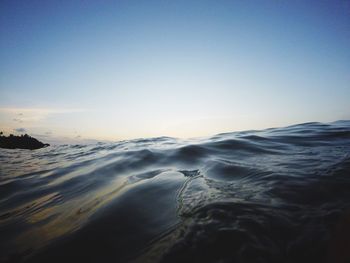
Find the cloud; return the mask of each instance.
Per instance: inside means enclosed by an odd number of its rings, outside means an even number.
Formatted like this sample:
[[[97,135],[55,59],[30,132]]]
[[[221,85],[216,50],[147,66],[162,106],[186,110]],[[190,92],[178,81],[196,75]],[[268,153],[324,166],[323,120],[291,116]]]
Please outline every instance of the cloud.
[[[73,108],[18,108],[14,107],[4,108],[0,107],[0,122],[1,130],[8,134],[13,133],[19,134],[24,133],[29,133],[32,137],[35,134],[39,135],[44,138],[55,138],[58,136],[70,136],[77,141],[83,138],[74,138],[75,136],[83,134],[77,133],[74,134],[72,130],[75,129],[75,125],[78,126],[73,120],[79,119],[80,116],[85,117],[88,110]],[[66,119],[68,124],[65,124]]]
[[[83,112],[87,111],[85,109],[71,108],[0,108],[0,113],[11,118],[13,120],[12,121],[20,123],[25,122],[37,122],[48,118],[50,115],[55,114],[65,114],[72,113]]]
[[[16,122],[22,123],[23,121],[21,119],[17,118],[13,118],[13,121]]]
[[[26,131],[26,129],[24,128],[17,128],[13,130],[19,133],[25,133]]]

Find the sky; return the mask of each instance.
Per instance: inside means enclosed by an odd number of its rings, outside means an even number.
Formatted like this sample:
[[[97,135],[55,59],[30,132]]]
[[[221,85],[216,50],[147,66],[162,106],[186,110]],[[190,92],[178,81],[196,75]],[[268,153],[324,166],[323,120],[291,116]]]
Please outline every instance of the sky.
[[[120,140],[144,137],[169,136],[185,138],[214,135],[218,133],[250,129],[260,129],[312,121],[329,122],[350,117],[350,1],[289,1],[285,0],[255,1],[188,1],[88,1],[13,1],[1,0],[0,8],[0,129],[8,133],[20,134],[25,132],[48,141],[93,139],[102,140]]]

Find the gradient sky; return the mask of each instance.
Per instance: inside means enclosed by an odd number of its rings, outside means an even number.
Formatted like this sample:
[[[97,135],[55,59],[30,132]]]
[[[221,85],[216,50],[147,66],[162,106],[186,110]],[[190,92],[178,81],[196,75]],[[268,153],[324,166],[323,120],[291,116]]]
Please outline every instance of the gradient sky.
[[[258,129],[310,121],[326,122],[341,119],[350,119],[350,1],[219,1],[6,1],[2,0],[0,6],[0,128],[8,132],[26,132],[50,139],[58,137],[108,139],[113,140],[166,135],[178,137],[204,136],[222,132],[249,129]]]

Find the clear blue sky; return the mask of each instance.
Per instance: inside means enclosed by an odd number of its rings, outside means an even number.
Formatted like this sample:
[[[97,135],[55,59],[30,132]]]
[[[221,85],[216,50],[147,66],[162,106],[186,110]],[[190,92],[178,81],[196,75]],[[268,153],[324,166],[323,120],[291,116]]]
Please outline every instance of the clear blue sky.
[[[109,139],[122,139],[165,135],[183,137],[201,136],[237,130],[254,129],[311,121],[330,121],[350,118],[350,1],[217,1],[0,1],[0,128],[8,132],[23,129],[32,134],[86,138]]]

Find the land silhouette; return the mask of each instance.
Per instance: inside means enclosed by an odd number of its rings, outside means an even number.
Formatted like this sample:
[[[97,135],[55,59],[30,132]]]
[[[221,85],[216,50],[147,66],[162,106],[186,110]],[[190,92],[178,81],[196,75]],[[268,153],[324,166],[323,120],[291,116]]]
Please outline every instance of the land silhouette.
[[[8,136],[3,135],[3,132],[0,132],[0,148],[13,149],[28,149],[32,150],[41,148],[49,146],[49,144],[47,144],[43,143],[27,134],[17,136],[12,134]]]

